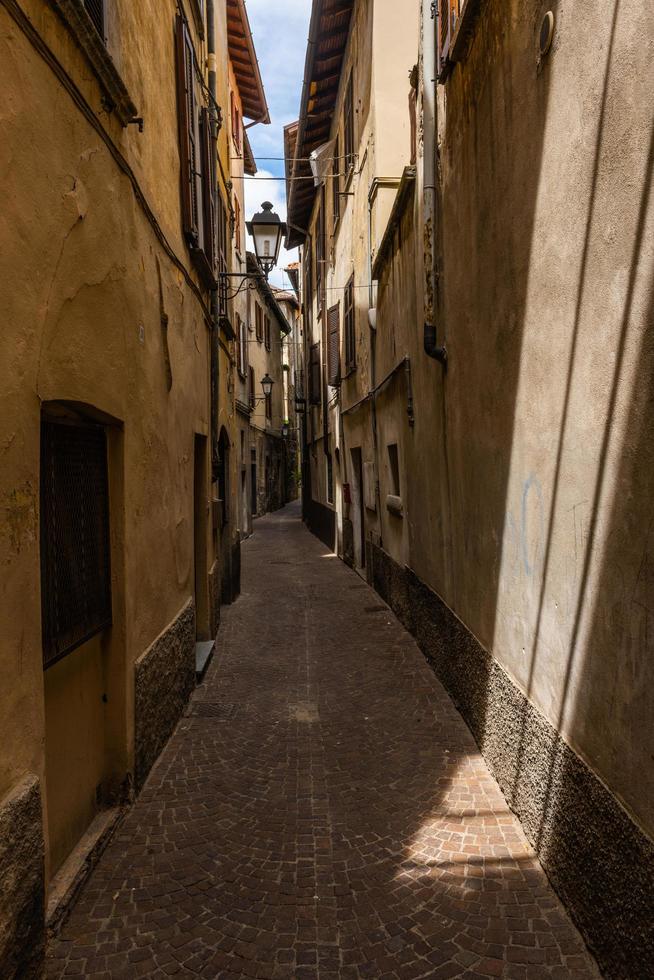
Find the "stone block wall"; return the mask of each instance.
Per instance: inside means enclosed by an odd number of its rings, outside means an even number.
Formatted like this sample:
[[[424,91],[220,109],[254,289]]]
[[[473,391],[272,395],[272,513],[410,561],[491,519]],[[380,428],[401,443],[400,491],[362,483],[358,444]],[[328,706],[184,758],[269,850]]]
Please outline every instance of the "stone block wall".
[[[0,802],[0,976],[5,980],[35,980],[42,975],[45,940],[44,910],[45,893],[44,848],[40,786],[37,778],[33,776],[25,779]]]
[[[150,770],[169,738],[182,714],[195,685],[195,643],[196,639],[194,602],[191,598],[179,615],[135,664],[135,785],[137,791],[141,789]]]
[[[515,812],[553,884],[588,943],[606,977],[622,980],[649,975],[647,964],[654,964],[654,845],[595,774],[533,706],[522,691],[444,603],[411,569],[399,566],[383,549],[372,545],[372,576],[374,587],[416,639],[435,672],[469,726],[511,809]]]

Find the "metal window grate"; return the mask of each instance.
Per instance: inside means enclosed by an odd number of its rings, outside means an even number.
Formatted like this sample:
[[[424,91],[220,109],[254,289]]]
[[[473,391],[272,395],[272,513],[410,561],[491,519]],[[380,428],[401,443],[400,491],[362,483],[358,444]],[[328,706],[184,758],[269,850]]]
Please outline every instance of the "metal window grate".
[[[43,654],[44,668],[49,666],[112,623],[107,455],[105,431],[101,426],[68,424],[43,420],[41,430],[41,581]]]
[[[104,42],[105,35],[104,12],[104,0],[84,0],[84,5],[87,12],[100,36]]]

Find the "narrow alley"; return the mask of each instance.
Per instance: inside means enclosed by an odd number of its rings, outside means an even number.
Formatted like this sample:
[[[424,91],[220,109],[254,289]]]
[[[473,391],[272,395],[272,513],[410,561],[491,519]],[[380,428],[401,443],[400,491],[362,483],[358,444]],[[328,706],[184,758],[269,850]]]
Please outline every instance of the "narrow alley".
[[[256,533],[243,545],[243,596],[225,612],[214,661],[143,789],[87,883],[60,935],[49,950],[47,977],[82,976],[89,980],[124,977],[285,978],[316,980],[360,978],[591,978],[599,975],[479,753],[471,735],[410,636],[372,590],[304,528],[296,504],[258,521]]]

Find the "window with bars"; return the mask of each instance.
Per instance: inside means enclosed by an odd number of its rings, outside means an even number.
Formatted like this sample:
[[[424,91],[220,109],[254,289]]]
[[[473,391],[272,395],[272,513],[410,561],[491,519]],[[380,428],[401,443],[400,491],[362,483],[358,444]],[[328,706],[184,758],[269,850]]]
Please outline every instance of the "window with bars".
[[[101,426],[44,420],[41,425],[41,485],[40,518],[42,632],[43,664],[47,668],[112,624],[107,446],[105,429]]]
[[[263,342],[263,312],[260,306],[255,303],[255,331],[256,337],[258,342]]]
[[[272,346],[271,329],[271,321],[269,316],[265,314],[264,319],[264,331],[265,345],[266,349],[270,351]]]
[[[322,400],[321,383],[321,355],[320,344],[319,342],[311,346],[309,360],[309,399],[311,405],[320,405]]]
[[[327,318],[328,340],[328,384],[334,387],[340,384],[340,304],[337,303],[328,310]]]
[[[355,136],[354,113],[353,74],[351,71],[348,81],[345,95],[344,106],[344,149],[345,167],[347,171],[353,169],[355,164]]]
[[[84,7],[104,43],[106,34],[105,13],[105,7],[104,0],[84,0]]]
[[[352,275],[345,289],[344,298],[344,328],[345,350],[345,367],[348,374],[356,369],[356,329],[354,295],[354,275]]]

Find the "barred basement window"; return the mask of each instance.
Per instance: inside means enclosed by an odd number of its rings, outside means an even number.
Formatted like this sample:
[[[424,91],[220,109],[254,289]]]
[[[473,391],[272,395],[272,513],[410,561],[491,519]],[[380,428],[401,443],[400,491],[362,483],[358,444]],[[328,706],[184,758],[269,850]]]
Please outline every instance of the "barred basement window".
[[[108,482],[106,434],[102,426],[43,420],[41,427],[41,582],[43,661],[45,669],[112,624]]]
[[[105,39],[105,21],[104,0],[84,0],[84,6],[97,31],[104,42]]]

